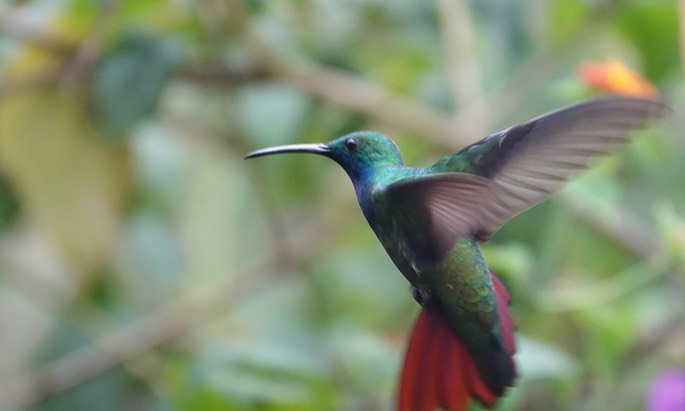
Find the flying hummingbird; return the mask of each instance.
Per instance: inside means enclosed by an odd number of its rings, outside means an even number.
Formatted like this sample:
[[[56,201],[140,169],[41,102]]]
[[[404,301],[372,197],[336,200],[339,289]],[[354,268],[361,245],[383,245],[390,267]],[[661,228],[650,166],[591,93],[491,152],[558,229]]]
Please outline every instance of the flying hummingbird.
[[[515,352],[514,321],[509,308],[510,296],[504,285],[487,267],[478,244],[487,241],[507,220],[557,192],[571,176],[584,169],[596,158],[618,150],[627,142],[632,130],[655,118],[662,117],[669,109],[657,100],[616,96],[607,96],[563,108],[495,133],[455,153],[445,156],[427,168],[405,167],[398,146],[387,137],[374,131],[353,132],[325,144],[297,144],[261,149],[249,153],[246,158],[282,153],[312,153],[331,158],[343,168],[351,179],[363,214],[393,262],[411,284],[413,295],[422,308],[409,341],[402,372],[397,403],[398,411],[432,411],[440,407],[452,411],[465,410],[471,396],[489,409],[514,384],[517,374],[513,358]]]

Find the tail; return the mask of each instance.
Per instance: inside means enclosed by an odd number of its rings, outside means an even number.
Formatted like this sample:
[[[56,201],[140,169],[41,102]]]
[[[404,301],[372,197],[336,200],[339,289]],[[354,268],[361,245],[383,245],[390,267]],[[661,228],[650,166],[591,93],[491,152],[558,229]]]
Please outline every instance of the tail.
[[[502,367],[506,370],[480,370],[478,365],[464,344],[448,325],[440,311],[429,305],[424,306],[416,323],[409,342],[402,373],[399,392],[398,407],[399,411],[434,411],[439,407],[452,411],[462,411],[466,409],[470,397],[475,397],[485,408],[492,408],[507,386],[511,386],[516,375],[512,357],[516,349],[513,335],[514,327],[513,317],[509,308],[510,296],[506,288],[496,276],[491,273],[496,297],[503,343],[497,343],[504,355],[502,362],[488,362],[487,366]],[[504,376],[495,381],[484,374]]]

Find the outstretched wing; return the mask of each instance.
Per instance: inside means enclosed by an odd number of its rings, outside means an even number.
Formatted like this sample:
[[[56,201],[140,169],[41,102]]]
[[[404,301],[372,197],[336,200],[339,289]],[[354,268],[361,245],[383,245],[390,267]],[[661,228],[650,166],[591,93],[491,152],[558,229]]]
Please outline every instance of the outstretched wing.
[[[627,97],[611,96],[574,105],[543,115],[527,122],[495,133],[455,154],[443,158],[430,167],[428,175],[395,183],[389,186],[386,193],[391,204],[395,204],[393,215],[398,227],[405,227],[405,235],[417,259],[424,264],[438,262],[461,235],[471,235],[485,242],[510,218],[543,200],[559,190],[568,179],[585,168],[596,158],[616,151],[627,142],[631,131],[651,119],[663,116],[668,110],[664,104],[654,100]]]

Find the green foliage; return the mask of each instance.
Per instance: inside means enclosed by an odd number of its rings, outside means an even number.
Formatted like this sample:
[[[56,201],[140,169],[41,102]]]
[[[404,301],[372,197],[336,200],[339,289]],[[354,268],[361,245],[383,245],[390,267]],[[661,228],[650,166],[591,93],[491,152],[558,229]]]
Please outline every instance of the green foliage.
[[[98,111],[106,131],[111,135],[123,135],[128,132],[141,120],[153,114],[157,107],[161,94],[169,79],[175,66],[181,61],[183,54],[179,43],[170,38],[158,38],[138,32],[128,33],[103,57],[94,73],[93,96],[95,107]]]
[[[617,59],[647,74],[677,113],[668,125],[640,135],[623,153],[605,161],[554,199],[513,218],[483,249],[489,265],[511,289],[518,328],[520,382],[500,403],[499,410],[641,410],[651,380],[662,368],[685,368],[685,189],[685,140],[680,138],[683,82],[678,50],[679,21],[675,2],[555,0],[547,2],[457,1],[296,1],[231,0],[211,2],[37,0],[0,4],[0,330],[0,409],[19,410],[344,410],[391,409],[406,339],[418,309],[402,276],[396,270],[359,212],[348,177],[325,159],[288,156],[245,162],[242,157],[251,149],[278,144],[326,141],[353,130],[374,129],[392,134],[410,165],[423,166],[493,131],[595,93],[577,74],[580,61]]]
[[[644,59],[644,68],[646,75],[656,80],[660,79],[676,70],[681,70],[677,61],[673,61],[672,54],[678,47],[678,31],[677,8],[675,2],[662,2],[640,3],[625,8],[619,16],[617,22],[620,29],[625,35],[639,50]]]
[[[0,226],[5,226],[5,224],[9,224],[17,218],[19,212],[18,208],[19,204],[14,193],[8,183],[3,178],[0,182]]]

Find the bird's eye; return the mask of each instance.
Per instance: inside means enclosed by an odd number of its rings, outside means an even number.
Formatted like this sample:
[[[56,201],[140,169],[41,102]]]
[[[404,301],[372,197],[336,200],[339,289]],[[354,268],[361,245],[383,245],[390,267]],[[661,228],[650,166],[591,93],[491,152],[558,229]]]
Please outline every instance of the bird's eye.
[[[347,151],[352,153],[356,151],[360,143],[358,139],[353,137],[349,137],[351,138],[346,139],[344,144]]]

